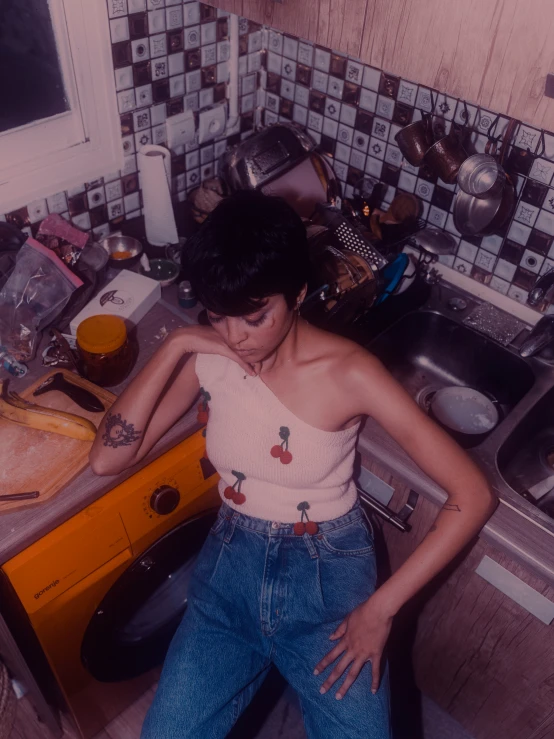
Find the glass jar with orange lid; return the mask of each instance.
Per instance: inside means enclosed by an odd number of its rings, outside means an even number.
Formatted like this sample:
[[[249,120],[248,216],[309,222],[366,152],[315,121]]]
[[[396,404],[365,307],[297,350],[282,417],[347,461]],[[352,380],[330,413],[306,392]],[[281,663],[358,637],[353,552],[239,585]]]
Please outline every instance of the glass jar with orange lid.
[[[83,372],[86,378],[95,384],[106,387],[118,385],[127,377],[133,366],[135,359],[135,353],[128,338],[127,330],[124,320],[118,316],[106,315],[95,315],[84,320],[78,325],[76,338],[78,347],[83,360]]]

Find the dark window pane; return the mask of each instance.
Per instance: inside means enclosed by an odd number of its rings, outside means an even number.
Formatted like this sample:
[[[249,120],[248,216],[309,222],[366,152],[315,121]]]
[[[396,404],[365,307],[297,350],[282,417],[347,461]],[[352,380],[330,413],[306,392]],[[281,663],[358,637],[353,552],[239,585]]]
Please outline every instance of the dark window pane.
[[[0,132],[4,131],[65,112],[69,109],[47,0],[0,0]]]

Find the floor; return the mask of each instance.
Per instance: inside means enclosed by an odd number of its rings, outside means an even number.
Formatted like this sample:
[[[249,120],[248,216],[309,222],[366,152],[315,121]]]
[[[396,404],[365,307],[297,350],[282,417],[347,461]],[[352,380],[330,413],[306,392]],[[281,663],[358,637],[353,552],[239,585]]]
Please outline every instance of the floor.
[[[298,704],[292,690],[270,680],[266,690],[262,689],[257,704],[253,703],[249,714],[247,713],[233,731],[228,739],[306,739]],[[403,733],[398,739],[473,739],[466,731],[430,700],[423,698],[421,704],[422,730],[414,730],[409,736]],[[154,686],[131,706],[110,723],[95,739],[139,739],[142,722],[155,692]],[[15,727],[10,739],[51,739],[51,733],[38,722],[28,699],[24,698],[18,702],[18,712]],[[79,739],[77,733],[64,718],[64,739]],[[278,693],[282,693],[275,704],[274,696]],[[269,701],[275,705],[268,706]]]

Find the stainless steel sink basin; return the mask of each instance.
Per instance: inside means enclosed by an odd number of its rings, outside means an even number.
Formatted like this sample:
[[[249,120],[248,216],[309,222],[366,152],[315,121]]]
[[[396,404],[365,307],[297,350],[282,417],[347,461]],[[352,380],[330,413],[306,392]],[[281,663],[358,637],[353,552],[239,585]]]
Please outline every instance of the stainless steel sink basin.
[[[434,391],[449,385],[466,386],[481,391],[499,403],[502,418],[506,417],[531,388],[534,382],[534,375],[528,364],[516,354],[464,325],[437,312],[421,311],[406,315],[371,342],[368,347],[385,365],[393,375],[426,411]]]
[[[551,388],[524,416],[514,428],[499,448],[497,458],[498,470],[504,479],[512,489],[521,494],[525,494],[529,489],[554,474],[552,463],[554,448],[554,388]],[[549,492],[537,501],[538,508],[554,517],[554,492]]]
[[[442,283],[439,289],[434,289],[423,306],[419,310],[405,314],[374,338],[361,342],[381,360],[412,396],[425,408],[433,391],[448,385],[458,385],[472,387],[496,399],[502,411],[501,422],[481,442],[468,451],[483,470],[501,500],[554,536],[554,493],[548,495],[537,505],[521,494],[554,472],[547,462],[548,453],[554,450],[554,364],[541,357],[521,358],[517,350],[529,331],[522,331],[507,348],[464,324],[463,320],[479,307],[481,301],[470,294]],[[461,303],[466,306],[463,310],[455,309]]]

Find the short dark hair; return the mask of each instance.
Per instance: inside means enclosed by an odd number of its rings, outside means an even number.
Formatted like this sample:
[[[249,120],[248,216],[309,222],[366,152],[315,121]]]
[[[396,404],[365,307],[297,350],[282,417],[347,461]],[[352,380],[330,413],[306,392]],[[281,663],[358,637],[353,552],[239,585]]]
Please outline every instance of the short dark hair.
[[[205,307],[217,314],[232,316],[246,315],[258,309],[260,300],[272,295],[283,294],[289,307],[293,306],[298,295],[309,278],[310,264],[306,229],[300,217],[283,199],[265,195],[258,191],[240,191],[221,201],[193,236],[187,240],[181,253],[184,272],[199,299]]]

